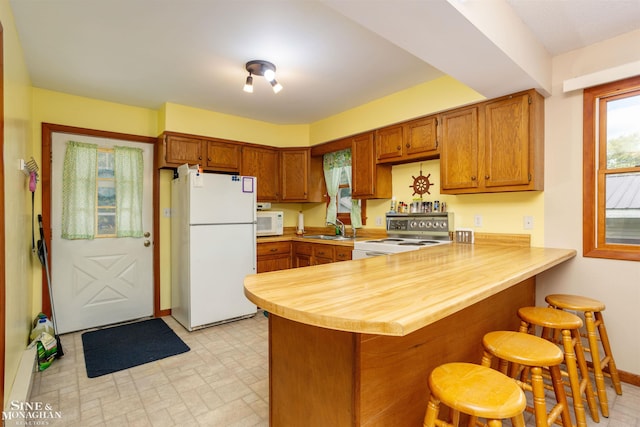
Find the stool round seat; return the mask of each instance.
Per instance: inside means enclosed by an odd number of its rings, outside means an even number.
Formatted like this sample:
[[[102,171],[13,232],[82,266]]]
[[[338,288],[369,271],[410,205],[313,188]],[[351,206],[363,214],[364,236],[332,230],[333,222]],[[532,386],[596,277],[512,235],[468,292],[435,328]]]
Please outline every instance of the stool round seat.
[[[583,324],[582,319],[574,314],[559,310],[547,307],[522,307],[518,309],[518,315],[521,319],[533,324],[547,328],[560,329],[579,329]]]
[[[495,370],[478,365],[467,363],[450,363],[436,367],[429,377],[429,387],[433,395],[448,407],[466,414],[487,419],[500,419],[516,417],[523,412],[526,406],[526,397],[515,381]]]
[[[536,336],[520,332],[506,331],[495,331],[484,334],[483,341],[483,346],[494,355],[499,358],[515,363],[530,366],[551,366],[558,365],[563,361],[564,357],[563,353],[558,346],[548,341]]]
[[[497,358],[499,371],[515,379],[520,379],[516,383],[526,392],[531,392],[533,405],[525,410],[535,414],[535,427],[549,427],[557,422],[564,426],[572,426],[571,417],[562,379],[560,365],[564,359],[564,354],[557,345],[540,337],[521,332],[507,331],[495,331],[484,334],[482,342],[484,349],[482,365],[488,367],[492,367],[492,359]],[[543,369],[547,369],[551,377],[551,383],[557,402],[547,412],[547,402],[543,377]]]
[[[605,310],[605,304],[598,300],[582,296],[563,294],[552,294],[545,297],[545,301],[549,304],[555,307],[571,310],[597,312]]]

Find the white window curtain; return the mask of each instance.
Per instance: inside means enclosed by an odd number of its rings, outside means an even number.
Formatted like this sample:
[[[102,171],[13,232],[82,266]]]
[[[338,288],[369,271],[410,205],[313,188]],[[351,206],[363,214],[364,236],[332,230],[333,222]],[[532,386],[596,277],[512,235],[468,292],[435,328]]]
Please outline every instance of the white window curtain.
[[[116,233],[117,237],[143,237],[142,222],[143,182],[143,162],[142,149],[130,147],[114,146],[114,159],[115,161],[114,172],[116,192]]]
[[[348,177],[349,186],[351,187],[351,150],[347,149],[339,151],[328,153],[323,156],[323,169],[327,190],[330,200],[327,210],[327,214],[326,219],[327,223],[335,223],[337,216],[337,199],[340,182],[340,177],[343,169]],[[352,205],[350,214],[352,225],[355,229],[361,227],[361,218],[360,205],[358,200],[352,200]]]
[[[351,224],[352,228],[362,228],[361,209],[361,204],[360,200],[351,198],[351,209],[350,214]],[[347,176],[349,186],[352,190],[352,169],[350,165],[345,171]]]
[[[63,239],[93,239],[95,235],[96,174],[98,145],[80,142],[68,141],[66,150],[63,169],[63,200],[61,233]]]

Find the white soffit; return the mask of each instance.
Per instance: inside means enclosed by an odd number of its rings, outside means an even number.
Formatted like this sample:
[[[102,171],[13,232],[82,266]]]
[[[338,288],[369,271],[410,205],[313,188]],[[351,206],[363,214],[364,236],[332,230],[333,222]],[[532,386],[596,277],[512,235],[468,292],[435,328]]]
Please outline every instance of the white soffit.
[[[443,0],[429,1],[395,0],[382,0],[368,3],[366,8],[361,7],[361,3],[347,0],[322,0],[327,5],[470,87],[486,97],[491,98],[534,87],[544,95],[550,94],[551,70],[551,60],[549,55],[533,36],[504,0],[494,0],[489,11],[476,1]],[[390,19],[397,15],[403,19]]]
[[[581,76],[569,79],[563,81],[563,92],[569,92],[595,86],[638,75],[640,75],[640,61],[634,62],[615,67]]]

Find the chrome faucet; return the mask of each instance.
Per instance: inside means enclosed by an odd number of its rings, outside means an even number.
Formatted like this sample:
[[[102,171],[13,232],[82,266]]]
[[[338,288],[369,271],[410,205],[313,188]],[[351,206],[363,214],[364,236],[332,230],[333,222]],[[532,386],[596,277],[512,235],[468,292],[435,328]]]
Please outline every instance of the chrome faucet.
[[[327,224],[337,226],[335,227],[339,227],[341,237],[342,236],[346,236],[345,224],[337,218],[335,219],[336,223],[334,223],[327,221]]]

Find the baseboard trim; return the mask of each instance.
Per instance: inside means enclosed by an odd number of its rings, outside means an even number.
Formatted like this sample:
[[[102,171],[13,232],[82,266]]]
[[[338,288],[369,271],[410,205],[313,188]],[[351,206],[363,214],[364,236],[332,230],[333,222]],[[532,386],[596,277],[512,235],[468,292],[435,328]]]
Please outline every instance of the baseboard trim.
[[[4,410],[11,411],[11,402],[25,402],[29,401],[30,396],[37,365],[37,349],[35,346],[25,349],[22,356],[13,385],[10,392],[8,402],[9,407]],[[9,419],[4,421],[4,427],[24,426],[25,419]]]
[[[624,382],[635,386],[640,387],[640,375],[618,370],[619,377],[621,382]]]

